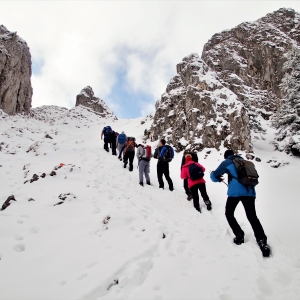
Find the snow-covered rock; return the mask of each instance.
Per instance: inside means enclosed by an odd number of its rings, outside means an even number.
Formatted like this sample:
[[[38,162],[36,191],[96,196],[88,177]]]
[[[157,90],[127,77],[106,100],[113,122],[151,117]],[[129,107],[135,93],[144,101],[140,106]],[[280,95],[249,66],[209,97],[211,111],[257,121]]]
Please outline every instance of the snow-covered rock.
[[[117,120],[117,118],[114,114],[109,108],[103,100],[99,98],[94,96],[94,94],[93,89],[89,86],[88,86],[81,90],[81,92],[77,95],[76,100],[76,106],[82,105],[91,109],[100,115],[101,117],[106,118],[112,118],[116,120]]]
[[[265,119],[269,119],[280,106],[283,95],[280,85],[286,71],[283,66],[287,59],[285,54],[292,49],[293,45],[300,45],[300,15],[292,9],[288,9],[282,8],[254,22],[246,22],[239,25],[232,29],[215,34],[204,46],[202,54],[202,59],[208,64],[211,69],[216,71],[223,84],[238,96],[238,98],[245,106],[250,119],[250,125],[254,132],[262,132],[261,124],[259,116],[261,116]]]
[[[237,96],[220,81],[216,72],[211,70],[208,66],[198,55],[194,53],[184,58],[177,66],[177,74],[172,78],[160,100],[156,104],[156,110],[152,127],[155,139],[164,137],[170,143],[179,151],[189,147],[195,150],[201,150],[204,148],[215,148],[219,149],[222,143],[227,147],[237,150],[245,150],[251,152],[252,148],[249,121],[244,105],[239,101]]]

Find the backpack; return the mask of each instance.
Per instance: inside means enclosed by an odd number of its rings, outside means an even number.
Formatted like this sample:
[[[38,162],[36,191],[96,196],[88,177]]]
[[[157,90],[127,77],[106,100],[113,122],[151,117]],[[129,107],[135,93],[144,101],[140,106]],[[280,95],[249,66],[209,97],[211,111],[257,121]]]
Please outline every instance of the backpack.
[[[126,135],[124,134],[120,134],[118,137],[118,143],[120,144],[124,144],[126,141]]]
[[[164,146],[163,146],[160,152],[160,158],[162,158],[162,160],[167,162],[171,162],[174,157],[174,151],[172,147],[168,145]]]
[[[143,156],[142,154],[141,159],[148,161],[150,161],[151,157],[151,146],[147,145],[147,146],[143,148]]]
[[[130,152],[134,152],[135,150],[135,138],[133,137],[128,137],[127,140],[127,145],[126,145],[124,153],[128,152],[126,151]]]
[[[236,168],[238,176],[237,180],[243,185],[247,186],[248,187],[252,187],[256,186],[259,182],[258,181],[259,176],[257,172],[253,163],[253,162],[238,158],[233,158],[232,160]]]
[[[189,165],[189,171],[190,179],[192,180],[196,180],[200,179],[204,177],[204,173],[202,168],[194,163]]]
[[[109,136],[112,131],[112,130],[111,126],[107,126],[103,128],[103,132],[105,136]]]

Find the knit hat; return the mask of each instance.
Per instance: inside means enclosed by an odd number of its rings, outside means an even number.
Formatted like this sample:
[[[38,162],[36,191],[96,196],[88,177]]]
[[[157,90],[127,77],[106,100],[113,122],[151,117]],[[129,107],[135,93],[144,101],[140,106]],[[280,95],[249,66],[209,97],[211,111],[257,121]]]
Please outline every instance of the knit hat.
[[[225,159],[230,156],[233,155],[234,155],[234,154],[233,150],[229,149],[225,151],[224,155],[224,159]]]
[[[192,156],[189,154],[188,153],[185,157],[185,161],[186,163],[192,161]]]

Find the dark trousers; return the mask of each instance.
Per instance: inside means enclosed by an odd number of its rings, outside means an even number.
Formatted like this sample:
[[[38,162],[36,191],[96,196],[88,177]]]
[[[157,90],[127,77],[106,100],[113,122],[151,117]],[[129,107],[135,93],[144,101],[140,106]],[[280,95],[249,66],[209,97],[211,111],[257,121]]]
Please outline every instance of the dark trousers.
[[[191,193],[190,189],[188,187],[188,179],[184,179],[183,182],[183,184],[186,195],[190,195]]]
[[[108,138],[104,138],[104,149],[109,152],[109,148],[108,144],[110,143],[110,139]]]
[[[116,150],[116,139],[112,140],[114,141],[111,141],[112,155],[117,155]]]
[[[126,165],[129,159],[129,169],[132,170],[133,170],[133,162],[135,154],[135,152],[131,151],[126,151],[125,155],[124,156],[123,161]]]
[[[169,175],[169,163],[167,162],[158,162],[157,167],[157,174],[159,185],[159,187],[163,188],[164,186],[163,175],[164,175],[166,180],[167,180],[169,187],[169,189],[173,190],[173,183]]]
[[[190,188],[191,194],[192,192],[194,206],[196,210],[200,211],[200,207],[199,200],[198,190],[199,190],[204,201],[209,200],[209,198],[206,191],[206,184],[204,183],[201,183],[194,185]]]
[[[256,214],[255,205],[255,197],[243,196],[239,197],[228,197],[227,201],[226,206],[225,214],[228,222],[233,232],[236,236],[240,235],[244,236],[244,232],[239,225],[234,216],[234,212],[239,202],[241,201],[244,207],[248,220],[250,223],[254,232],[257,241],[263,239],[267,239],[262,226]]]

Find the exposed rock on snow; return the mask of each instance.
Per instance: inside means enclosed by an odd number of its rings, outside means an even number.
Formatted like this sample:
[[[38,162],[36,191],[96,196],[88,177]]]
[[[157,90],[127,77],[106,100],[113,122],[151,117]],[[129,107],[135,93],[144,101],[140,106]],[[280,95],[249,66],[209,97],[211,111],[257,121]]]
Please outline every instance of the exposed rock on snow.
[[[77,106],[81,105],[89,108],[98,113],[101,117],[106,118],[112,118],[117,121],[117,118],[102,99],[95,97],[94,94],[93,89],[89,86],[88,86],[81,90],[81,92],[77,95],[76,100],[76,106]]]
[[[216,73],[210,70],[207,64],[196,54],[191,54],[183,59],[177,66],[177,74],[172,78],[160,100],[156,104],[156,110],[152,127],[155,140],[162,137],[166,138],[167,142],[173,144],[178,151],[190,147],[194,150],[201,150],[205,148],[219,148],[222,143],[227,147],[237,150],[241,150],[252,151],[250,128],[249,127],[249,118],[246,113],[244,106],[238,99],[236,95],[221,83]]]
[[[0,24],[0,107],[6,114],[13,115],[17,113],[29,113],[31,106],[32,98],[31,75],[31,57],[29,49],[26,42],[19,37],[16,32],[9,32],[6,27]],[[2,116],[1,112],[0,116]]]
[[[5,210],[9,205],[10,207],[11,201],[16,201],[15,197],[16,196],[12,195],[10,196],[9,196],[2,206],[1,210],[3,210],[1,211]]]

